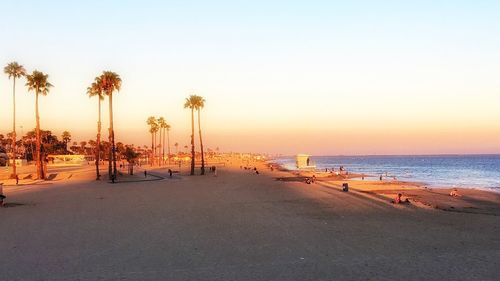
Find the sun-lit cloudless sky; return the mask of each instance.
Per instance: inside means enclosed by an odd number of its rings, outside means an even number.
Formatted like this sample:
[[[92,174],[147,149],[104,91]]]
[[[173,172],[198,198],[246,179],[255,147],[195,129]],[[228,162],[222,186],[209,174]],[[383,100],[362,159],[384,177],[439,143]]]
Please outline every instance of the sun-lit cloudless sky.
[[[117,72],[123,78],[123,89],[113,98],[117,140],[141,145],[151,143],[145,121],[149,115],[164,116],[172,126],[172,143],[177,142],[182,146],[189,144],[190,112],[182,108],[184,100],[192,89],[206,98],[206,107],[201,114],[206,146],[223,150],[292,154],[301,152],[319,155],[351,154],[500,153],[500,1],[454,1],[429,1],[1,1],[0,6],[0,65],[17,60],[29,71],[37,69],[47,73],[54,87],[48,96],[40,98],[41,125],[59,135],[64,130],[69,130],[76,141],[95,138],[98,100],[86,97],[86,88],[103,69]],[[34,95],[26,91],[25,80],[17,84],[18,134],[35,126]],[[12,108],[11,83],[4,74],[0,76],[0,133],[6,134],[11,128]],[[104,103],[103,128],[107,128],[107,103]]]

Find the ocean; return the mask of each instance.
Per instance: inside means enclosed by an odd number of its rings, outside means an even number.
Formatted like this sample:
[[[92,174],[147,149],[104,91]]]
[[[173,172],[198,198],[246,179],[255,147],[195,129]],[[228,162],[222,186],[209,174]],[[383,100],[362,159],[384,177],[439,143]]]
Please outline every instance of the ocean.
[[[454,187],[475,188],[493,190],[500,193],[500,155],[426,155],[424,156],[312,156],[311,160],[316,165],[318,170],[325,170],[325,168],[338,170],[340,166],[344,166],[348,171],[355,173],[364,173],[376,179],[382,174],[387,174],[391,177],[395,177],[399,180],[420,182],[424,183],[430,187]],[[281,164],[285,167],[292,170],[296,169],[294,156],[276,158],[272,162]]]

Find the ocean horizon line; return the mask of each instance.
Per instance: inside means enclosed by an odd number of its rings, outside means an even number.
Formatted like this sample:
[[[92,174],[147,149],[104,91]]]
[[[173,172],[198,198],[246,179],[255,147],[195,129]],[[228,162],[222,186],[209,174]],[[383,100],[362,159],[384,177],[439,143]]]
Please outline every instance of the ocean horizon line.
[[[348,154],[326,155],[318,155],[303,153],[296,153],[298,154],[282,155],[277,156],[280,157],[294,157],[299,154],[306,154],[312,157],[436,157],[451,156],[449,157],[456,156],[462,157],[473,156],[500,156],[500,153],[467,153],[463,154],[455,153],[431,154]]]

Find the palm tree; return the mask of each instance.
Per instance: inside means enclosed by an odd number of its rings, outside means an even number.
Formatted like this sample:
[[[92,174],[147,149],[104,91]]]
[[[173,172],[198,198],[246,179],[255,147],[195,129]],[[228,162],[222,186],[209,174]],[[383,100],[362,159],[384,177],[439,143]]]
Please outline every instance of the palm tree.
[[[71,140],[71,136],[70,132],[66,131],[63,131],[63,132],[61,137],[65,145],[65,152],[68,153],[68,144]]]
[[[12,145],[13,151],[13,158],[12,173],[11,178],[17,178],[16,161],[16,154],[17,150],[16,145],[16,104],[15,97],[16,79],[25,76],[26,72],[23,66],[18,64],[17,62],[10,62],[4,69],[5,74],[7,74],[9,78],[13,78],[13,133],[12,137],[13,147]]]
[[[204,106],[205,100],[203,97],[199,96],[194,96],[196,97],[195,102],[195,109],[197,110],[198,116],[198,123],[199,133],[200,145],[202,161],[201,171],[201,175],[204,175],[205,173],[205,169],[204,150],[202,138],[201,127],[200,114],[201,110]]]
[[[186,99],[184,106],[184,108],[188,108],[191,109],[191,123],[192,127],[191,134],[191,170],[190,174],[193,175],[195,174],[194,169],[195,171],[195,152],[194,131],[194,112],[197,100],[196,96],[194,95],[190,95],[190,97]]]
[[[161,163],[164,164],[165,148],[165,131],[167,124],[164,117],[161,117],[157,119],[160,131],[160,146],[161,150],[159,154],[160,154],[162,158]],[[162,130],[163,132],[163,139],[162,136]]]
[[[87,88],[87,93],[90,97],[97,96],[98,98],[98,114],[97,131],[95,156],[96,158],[95,162],[96,168],[96,180],[100,180],[99,161],[100,163],[100,153],[101,131],[101,103],[104,99],[104,95],[102,87],[102,84],[100,80],[100,77],[96,77],[94,82],[92,83],[90,87]]]
[[[156,154],[155,152],[156,148],[155,143],[156,139],[155,135],[158,130],[158,126],[156,118],[152,116],[149,116],[146,122],[150,127],[149,131],[151,134],[151,148],[152,152],[151,163],[152,166],[154,163],[154,159]]]
[[[44,160],[40,157],[41,143],[40,126],[40,122],[38,104],[38,98],[40,94],[47,95],[51,86],[52,87],[54,86],[48,82],[48,75],[36,70],[34,70],[32,74],[26,76],[27,81],[26,86],[28,86],[28,91],[35,91],[36,97],[35,107],[36,113],[36,152],[37,174],[37,179],[45,179],[45,172],[43,168],[43,164]]]
[[[108,167],[109,178],[114,181],[117,175],[116,162],[115,140],[113,122],[113,113],[112,100],[114,91],[120,91],[122,81],[120,77],[117,73],[109,71],[104,71],[99,80],[103,93],[108,96],[109,100],[109,120],[110,125],[109,132],[109,139],[111,146],[110,153],[110,157]]]

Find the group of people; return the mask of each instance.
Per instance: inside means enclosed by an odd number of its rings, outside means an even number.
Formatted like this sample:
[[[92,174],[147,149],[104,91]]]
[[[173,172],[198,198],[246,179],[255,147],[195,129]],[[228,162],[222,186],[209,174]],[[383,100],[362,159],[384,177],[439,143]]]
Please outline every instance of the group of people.
[[[245,166],[240,166],[240,169],[249,170],[253,170],[255,174],[258,174],[256,175],[260,174],[257,168],[258,167],[253,167],[253,168]]]
[[[457,188],[453,188],[450,193],[450,196],[455,197],[461,197],[461,196],[458,192]]]
[[[217,178],[217,167],[215,166],[211,166],[209,169],[209,171],[213,173],[215,178],[216,176]]]
[[[330,169],[326,168],[325,167],[325,172],[327,173],[334,174],[338,176],[339,175],[348,175],[349,173],[344,166],[339,166],[339,168],[337,171],[334,167]]]
[[[309,178],[308,176],[305,180],[306,184],[311,184],[316,182],[316,177],[314,174],[313,176]]]

